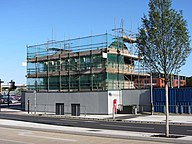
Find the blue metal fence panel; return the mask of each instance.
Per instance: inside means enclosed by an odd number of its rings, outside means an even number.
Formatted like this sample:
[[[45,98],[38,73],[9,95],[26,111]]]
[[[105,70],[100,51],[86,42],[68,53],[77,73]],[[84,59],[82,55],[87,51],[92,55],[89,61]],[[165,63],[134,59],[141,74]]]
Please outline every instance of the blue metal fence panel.
[[[169,112],[172,113],[177,113],[175,112],[182,113],[192,113],[192,88],[170,88],[168,93],[169,95]],[[153,99],[154,111],[157,112],[164,112],[165,100],[165,89],[163,88],[154,88],[153,91]]]

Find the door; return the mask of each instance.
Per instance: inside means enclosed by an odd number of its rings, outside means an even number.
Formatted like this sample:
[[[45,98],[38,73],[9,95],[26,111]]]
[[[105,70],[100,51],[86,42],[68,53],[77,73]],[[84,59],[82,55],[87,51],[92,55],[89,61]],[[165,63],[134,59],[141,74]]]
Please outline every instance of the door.
[[[64,103],[56,103],[56,115],[64,115]]]
[[[71,104],[71,115],[74,116],[80,116],[80,104]]]

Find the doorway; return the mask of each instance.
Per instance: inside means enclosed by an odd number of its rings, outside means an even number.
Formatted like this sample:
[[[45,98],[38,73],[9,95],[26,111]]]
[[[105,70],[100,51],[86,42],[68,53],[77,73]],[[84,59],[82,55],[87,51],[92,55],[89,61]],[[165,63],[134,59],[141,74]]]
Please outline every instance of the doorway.
[[[64,115],[64,103],[56,103],[56,115]]]
[[[74,116],[80,116],[80,104],[71,104],[71,115]]]

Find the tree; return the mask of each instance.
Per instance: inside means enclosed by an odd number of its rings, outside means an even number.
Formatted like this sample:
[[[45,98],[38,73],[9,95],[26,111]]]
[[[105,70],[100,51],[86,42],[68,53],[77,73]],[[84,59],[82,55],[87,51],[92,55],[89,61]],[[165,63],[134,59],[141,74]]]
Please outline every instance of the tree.
[[[167,138],[169,135],[169,124],[168,91],[169,75],[177,72],[185,63],[186,59],[189,55],[191,51],[190,45],[189,34],[187,27],[187,23],[184,19],[182,15],[182,11],[177,12],[177,11],[171,8],[171,0],[150,0],[149,5],[149,9],[148,18],[145,14],[142,19],[142,26],[139,30],[139,34],[137,36],[139,55],[144,58],[144,63],[154,72],[163,73],[165,85],[166,109],[166,134]]]

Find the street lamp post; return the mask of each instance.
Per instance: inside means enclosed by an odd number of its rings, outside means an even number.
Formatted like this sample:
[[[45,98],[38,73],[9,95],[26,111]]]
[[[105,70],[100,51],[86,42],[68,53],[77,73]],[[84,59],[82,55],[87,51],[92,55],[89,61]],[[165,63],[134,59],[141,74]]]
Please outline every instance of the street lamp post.
[[[152,81],[153,83],[152,78],[152,72],[151,70],[150,81],[151,82],[150,84],[151,86],[150,87],[151,91],[150,89],[151,95],[150,93],[151,97],[151,114],[152,116],[154,111],[153,98],[153,88]]]
[[[151,115],[153,115],[153,86],[152,82],[153,84],[152,75],[152,59],[153,55],[152,50],[151,48],[151,54],[150,52],[151,57],[150,68],[150,88],[151,102]]]

